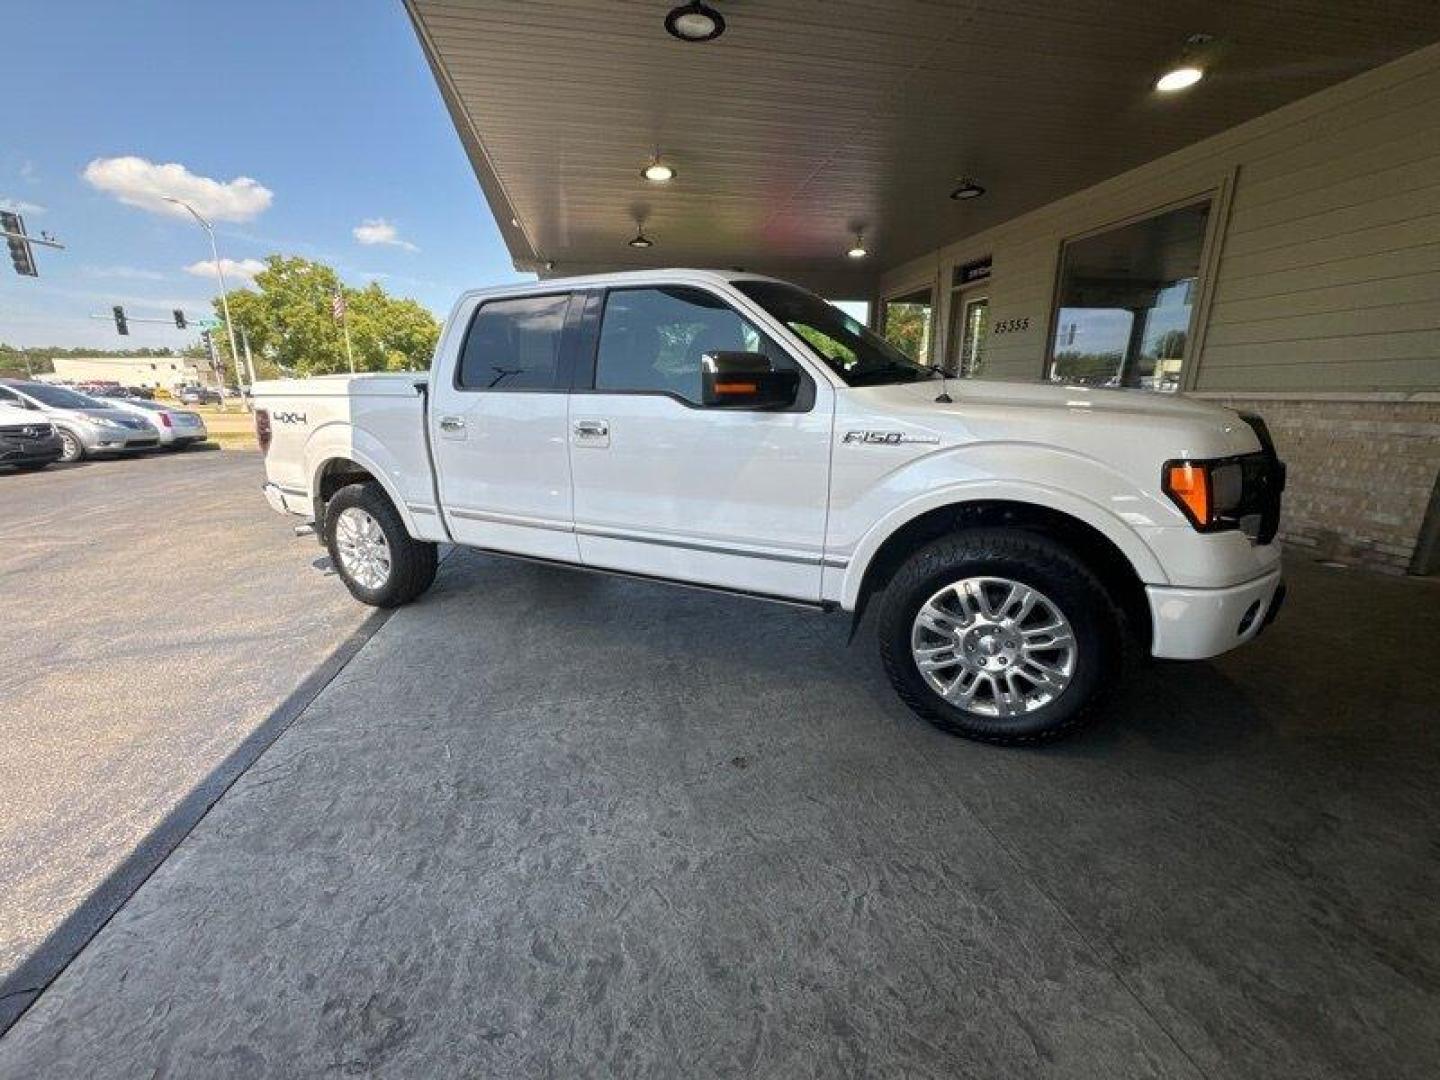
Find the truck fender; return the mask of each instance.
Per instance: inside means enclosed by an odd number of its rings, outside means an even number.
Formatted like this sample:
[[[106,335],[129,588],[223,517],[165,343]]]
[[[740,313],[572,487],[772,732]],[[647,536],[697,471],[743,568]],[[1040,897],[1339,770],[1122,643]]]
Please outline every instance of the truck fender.
[[[1077,493],[1030,481],[985,479],[961,482],[932,490],[899,505],[879,519],[862,537],[850,557],[842,579],[839,598],[840,608],[849,611],[855,610],[867,571],[873,559],[888,538],[908,523],[933,510],[972,503],[1000,501],[1033,505],[1068,515],[1090,526],[1110,541],[1130,563],[1142,583],[1165,584],[1169,580],[1158,558],[1139,533],[1109,509]]]
[[[365,470],[383,489],[402,520],[409,534],[418,539],[428,539],[417,527],[415,514],[396,486],[393,474],[399,471],[394,455],[376,438],[348,423],[337,421],[321,425],[311,433],[305,449],[305,461],[312,499],[319,491],[321,475],[326,466],[338,459],[348,459]]]

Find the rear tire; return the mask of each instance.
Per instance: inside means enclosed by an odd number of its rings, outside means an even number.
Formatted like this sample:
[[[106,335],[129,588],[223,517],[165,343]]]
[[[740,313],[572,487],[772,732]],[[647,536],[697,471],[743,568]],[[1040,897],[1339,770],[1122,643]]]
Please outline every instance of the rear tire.
[[[397,511],[379,484],[372,481],[342,487],[327,504],[324,518],[326,547],[338,573],[355,599],[373,607],[392,608],[404,605],[424,593],[434,581],[438,564],[437,545],[411,538]]]
[[[913,554],[885,588],[878,615],[881,657],[893,687],[912,710],[949,732],[997,745],[1040,744],[1068,735],[1084,723],[1100,695],[1118,677],[1124,653],[1123,617],[1099,580],[1070,550],[1043,536],[1014,528],[968,530],[942,538]]]

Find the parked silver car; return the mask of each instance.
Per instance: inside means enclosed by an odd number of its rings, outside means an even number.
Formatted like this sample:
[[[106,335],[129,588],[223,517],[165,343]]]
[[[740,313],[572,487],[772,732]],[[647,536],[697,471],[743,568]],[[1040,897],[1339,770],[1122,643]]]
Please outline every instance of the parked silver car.
[[[147,419],[121,410],[65,387],[45,383],[0,379],[0,401],[43,414],[57,429],[63,444],[61,462],[78,461],[91,454],[118,453],[159,446],[160,442],[158,426]]]
[[[157,425],[161,447],[176,450],[205,440],[208,436],[208,430],[203,419],[198,413],[174,407],[163,402],[148,400],[141,398],[106,398],[104,402],[120,410],[144,417]]]

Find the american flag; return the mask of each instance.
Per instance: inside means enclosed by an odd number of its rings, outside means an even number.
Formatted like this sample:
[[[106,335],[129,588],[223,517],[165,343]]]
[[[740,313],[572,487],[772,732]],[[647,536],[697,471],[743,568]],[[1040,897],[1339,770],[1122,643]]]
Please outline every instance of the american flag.
[[[338,292],[333,295],[331,304],[332,316],[336,321],[343,321],[346,311],[346,305],[342,294]]]

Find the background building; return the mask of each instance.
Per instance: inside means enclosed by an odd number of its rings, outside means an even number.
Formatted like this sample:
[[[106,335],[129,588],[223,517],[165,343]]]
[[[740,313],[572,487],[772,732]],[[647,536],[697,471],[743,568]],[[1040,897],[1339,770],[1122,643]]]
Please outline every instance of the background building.
[[[662,265],[740,267],[801,281],[834,300],[871,300],[875,326],[919,358],[967,377],[1066,380],[1203,396],[1264,414],[1291,469],[1285,537],[1292,544],[1396,572],[1440,571],[1440,5],[1424,0],[1292,5],[1199,5],[1168,0],[1122,8],[1095,0],[985,6],[900,0],[830,4],[806,0],[714,1],[727,20],[722,35],[703,43],[676,41],[662,25],[668,4],[407,2],[417,32],[516,266],[546,275]],[[1157,90],[1159,75],[1189,65],[1205,77],[1177,94]],[[640,169],[657,158],[676,170],[668,184],[647,183]],[[628,245],[642,228],[653,247]]]
[[[213,376],[207,377],[192,359],[180,356],[162,357],[55,357],[52,361],[56,380],[73,383],[94,382],[115,382],[124,386],[171,389],[183,385],[198,385],[213,382]]]

